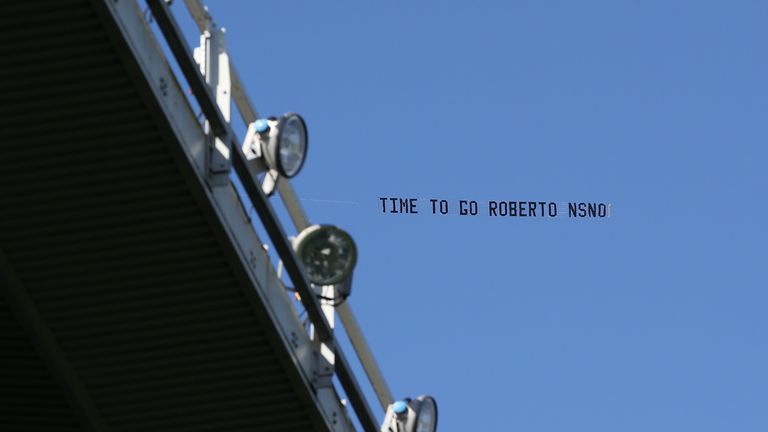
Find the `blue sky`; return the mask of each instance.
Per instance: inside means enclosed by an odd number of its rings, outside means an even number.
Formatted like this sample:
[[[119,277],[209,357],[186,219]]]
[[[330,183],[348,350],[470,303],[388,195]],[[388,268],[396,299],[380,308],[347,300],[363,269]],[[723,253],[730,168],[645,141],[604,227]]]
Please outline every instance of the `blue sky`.
[[[755,431],[768,431],[768,317],[766,225],[768,78],[768,3],[755,1],[687,2],[636,1],[380,2],[208,2],[216,21],[228,29],[230,53],[257,108],[266,116],[298,111],[307,121],[311,138],[308,162],[293,183],[312,221],[339,225],[352,233],[361,251],[351,303],[396,397],[434,394],[440,407],[440,431]],[[487,216],[486,200],[611,202],[611,219],[494,218]],[[429,198],[450,200],[478,200],[479,216],[431,215]],[[418,215],[380,214],[378,197],[420,198]]]

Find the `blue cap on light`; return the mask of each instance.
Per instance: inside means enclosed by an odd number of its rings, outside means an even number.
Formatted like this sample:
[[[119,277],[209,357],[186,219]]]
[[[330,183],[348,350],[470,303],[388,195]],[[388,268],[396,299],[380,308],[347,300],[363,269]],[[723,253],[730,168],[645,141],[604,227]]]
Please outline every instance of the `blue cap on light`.
[[[397,401],[393,403],[392,408],[393,406],[393,411],[397,414],[402,414],[406,412],[408,407],[407,403],[404,401]]]
[[[254,127],[256,131],[257,132],[261,133],[266,131],[269,129],[269,125],[267,120],[265,119],[259,119],[254,122]]]

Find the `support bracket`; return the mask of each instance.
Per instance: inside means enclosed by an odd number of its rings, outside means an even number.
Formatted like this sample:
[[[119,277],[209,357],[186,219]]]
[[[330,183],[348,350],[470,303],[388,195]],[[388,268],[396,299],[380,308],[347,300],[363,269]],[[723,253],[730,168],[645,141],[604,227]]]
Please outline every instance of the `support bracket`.
[[[225,29],[217,27],[215,23],[207,15],[206,24],[206,30],[200,35],[200,46],[194,49],[194,57],[206,82],[212,89],[218,106],[225,121],[229,122],[231,117],[231,80],[229,56],[226,47]],[[207,119],[204,126],[207,137],[207,150],[206,154],[207,180],[210,186],[220,186],[229,184],[229,176],[232,166],[231,154],[232,150],[230,142],[222,140],[214,134]]]

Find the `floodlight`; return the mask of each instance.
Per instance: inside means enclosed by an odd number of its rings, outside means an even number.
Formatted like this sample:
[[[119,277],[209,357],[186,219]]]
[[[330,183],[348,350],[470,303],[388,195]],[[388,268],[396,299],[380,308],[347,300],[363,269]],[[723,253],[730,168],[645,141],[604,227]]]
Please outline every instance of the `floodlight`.
[[[414,400],[409,398],[395,402],[390,405],[381,428],[381,432],[436,432],[438,416],[437,405],[435,399],[429,396],[420,396]]]
[[[352,237],[346,232],[339,228],[332,225],[313,225],[302,231],[293,242],[297,256],[303,264],[310,282],[316,285],[332,285],[339,284],[350,279],[357,260],[357,249]]]
[[[280,176],[288,178],[296,176],[300,171],[305,161],[308,147],[308,136],[306,124],[301,116],[295,113],[288,113],[279,118],[271,117],[267,119],[259,119],[250,124],[243,147],[244,152],[249,160],[261,160],[266,164],[266,169],[276,171]]]

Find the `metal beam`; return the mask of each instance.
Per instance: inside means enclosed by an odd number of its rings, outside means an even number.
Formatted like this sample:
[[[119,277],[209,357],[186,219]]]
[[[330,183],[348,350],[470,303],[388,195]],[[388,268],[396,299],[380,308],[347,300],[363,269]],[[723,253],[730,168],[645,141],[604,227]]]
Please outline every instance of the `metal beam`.
[[[357,321],[348,303],[344,302],[336,307],[336,311],[344,326],[344,328],[359,359],[370,381],[382,408],[385,412],[390,404],[394,401],[391,391],[387,384],[379,367],[368,345]]]
[[[366,432],[379,432],[379,426],[377,422],[351,369],[348,361],[341,350],[337,346],[336,351],[335,366],[338,378],[354,410],[361,425]]]

